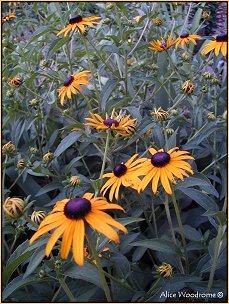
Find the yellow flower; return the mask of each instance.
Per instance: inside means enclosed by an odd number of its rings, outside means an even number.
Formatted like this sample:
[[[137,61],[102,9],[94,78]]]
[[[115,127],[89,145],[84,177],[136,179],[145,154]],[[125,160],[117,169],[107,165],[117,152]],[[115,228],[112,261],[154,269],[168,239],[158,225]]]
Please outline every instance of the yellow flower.
[[[146,161],[147,160],[146,158],[138,159],[136,160],[138,154],[134,154],[125,164],[122,163],[118,164],[114,167],[113,172],[104,174],[103,177],[108,177],[109,179],[104,185],[101,190],[101,192],[104,196],[107,191],[110,188],[109,198],[111,202],[113,200],[113,196],[115,196],[116,200],[118,199],[119,191],[121,185],[125,186],[126,187],[130,187],[137,190],[139,185],[141,181],[136,173],[136,171],[142,163]]]
[[[65,82],[64,80],[64,84],[60,89],[56,90],[59,92],[60,101],[61,105],[64,105],[65,101],[64,101],[66,94],[69,99],[73,98],[71,96],[72,92],[73,94],[77,94],[77,91],[75,90],[82,91],[82,87],[81,89],[80,85],[88,85],[89,83],[87,79],[90,75],[90,71],[86,70],[81,72],[73,74],[66,78]]]
[[[161,38],[161,42],[160,40],[154,40],[151,42],[150,43],[149,49],[154,50],[152,51],[160,52],[164,51],[168,49],[173,45],[175,41],[173,37],[169,36],[166,42],[164,38]]]
[[[157,120],[162,121],[163,121],[167,120],[169,116],[168,112],[164,110],[160,107],[157,110],[155,107],[154,112],[151,112],[151,115],[155,116]]]
[[[101,18],[102,17],[95,16],[87,17],[83,17],[80,15],[76,15],[69,19],[69,24],[63,29],[57,33],[57,37],[58,36],[64,33],[64,37],[65,36],[71,31],[75,31],[73,30],[77,29],[81,32],[84,33],[86,29],[85,26],[92,26],[99,23],[94,20],[97,20]]]
[[[23,81],[21,77],[19,76],[15,76],[17,77],[13,77],[13,78],[8,80],[8,85],[9,83],[10,87],[15,88],[19,87],[22,83]]]
[[[163,24],[161,23],[163,23],[161,18],[159,17],[157,17],[152,20],[154,25],[159,26]]]
[[[131,120],[130,115],[124,116],[121,110],[117,116],[115,116],[115,109],[113,109],[110,118],[106,112],[106,119],[103,119],[100,115],[96,114],[90,112],[91,117],[84,119],[88,122],[84,124],[90,127],[95,128],[98,130],[104,130],[111,129],[116,131],[118,136],[119,135],[120,135],[124,137],[127,137],[131,135],[136,131],[136,127],[135,125],[136,119],[132,119]]]
[[[3,145],[2,150],[3,154],[11,153],[15,153],[16,151],[15,145],[10,141],[8,142],[7,143]]]
[[[71,186],[75,186],[79,185],[81,181],[79,176],[71,176],[69,180],[69,182]]]
[[[17,169],[20,169],[18,170],[23,169],[24,169],[26,165],[25,161],[22,159],[18,161],[17,164]]]
[[[184,33],[178,37],[175,42],[176,44],[175,43],[175,48],[177,48],[180,43],[181,45],[181,47],[184,48],[185,44],[189,44],[190,41],[196,45],[196,43],[195,39],[197,39],[201,38],[201,36],[194,34],[191,35],[187,33]]]
[[[84,262],[84,258],[85,248],[84,244],[85,232],[85,224],[89,224],[94,229],[103,234],[111,240],[117,243],[119,242],[119,237],[117,233],[113,228],[114,227],[126,233],[127,233],[127,229],[102,210],[119,210],[124,211],[122,207],[116,204],[108,203],[104,197],[97,197],[93,198],[93,193],[86,193],[82,198],[64,199],[57,202],[52,211],[41,223],[37,231],[30,240],[30,245],[39,237],[51,230],[55,229],[47,243],[46,250],[46,256],[49,256],[57,240],[63,235],[60,253],[62,259],[67,259],[72,244],[73,258],[78,265],[82,266]]]
[[[2,17],[2,21],[3,23],[11,20],[12,19],[16,18],[15,11],[16,10],[10,11],[12,10],[9,10],[9,14],[5,16]]]
[[[194,84],[189,80],[186,80],[182,85],[182,91],[187,94],[192,94],[195,88]]]
[[[46,216],[46,212],[44,211],[33,211],[32,215],[31,216],[31,220],[38,225],[43,221]]]
[[[49,152],[47,153],[43,156],[43,159],[44,163],[48,164],[52,159],[53,161],[54,155],[52,152]]]
[[[222,34],[224,35],[219,35],[212,41],[204,45],[203,49],[202,50],[202,54],[204,54],[205,55],[214,50],[216,56],[218,56],[221,50],[222,55],[225,56],[226,56],[227,52],[227,40],[228,42],[227,34]]]
[[[188,177],[189,175],[185,172],[187,171],[193,175],[193,171],[189,163],[183,160],[193,160],[194,158],[188,154],[190,153],[186,151],[180,151],[179,148],[175,147],[166,152],[165,153],[163,149],[157,150],[153,148],[148,149],[152,156],[151,158],[144,161],[144,162],[138,170],[136,174],[141,175],[145,175],[141,182],[138,188],[138,191],[144,190],[148,184],[152,181],[152,190],[155,195],[158,187],[159,178],[162,185],[166,192],[170,195],[172,194],[171,185],[170,187],[170,182],[176,184],[174,176],[179,179],[183,180],[184,176]]]
[[[25,201],[19,198],[12,198],[8,197],[5,201],[3,205],[3,209],[5,213],[7,218],[11,219],[15,219],[19,218],[22,214],[25,206]]]
[[[165,278],[172,277],[173,272],[173,268],[170,264],[166,263],[164,263],[158,267],[156,271],[160,274],[158,275],[165,277]]]

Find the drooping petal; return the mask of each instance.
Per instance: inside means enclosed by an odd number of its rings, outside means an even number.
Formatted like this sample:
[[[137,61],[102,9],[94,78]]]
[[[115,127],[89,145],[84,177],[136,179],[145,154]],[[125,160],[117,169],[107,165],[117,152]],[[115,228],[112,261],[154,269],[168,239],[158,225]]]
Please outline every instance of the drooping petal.
[[[85,217],[86,220],[90,226],[97,230],[101,233],[103,234],[111,240],[112,240],[117,243],[119,242],[119,237],[116,231],[102,221],[97,218],[90,213],[88,213]]]
[[[162,185],[167,193],[170,195],[172,195],[172,192],[168,178],[168,177],[165,170],[164,171],[162,167],[161,169],[160,178]]]
[[[84,260],[84,243],[85,231],[85,227],[84,223],[82,219],[80,219],[75,222],[75,228],[73,238],[73,255],[74,259],[79,266],[83,266]]]
[[[60,237],[64,232],[69,227],[70,221],[67,221],[65,222],[54,231],[48,242],[46,246],[46,256],[49,256],[55,244]]]
[[[31,245],[34,241],[35,240],[40,236],[55,228],[59,226],[63,223],[63,222],[62,218],[60,221],[57,221],[48,225],[45,226],[40,229],[37,230],[32,237],[29,242],[30,244]]]
[[[75,227],[75,222],[73,219],[70,223],[69,227],[67,228],[66,229],[63,235],[61,247],[61,258],[63,259],[67,259],[69,253],[73,238]]]

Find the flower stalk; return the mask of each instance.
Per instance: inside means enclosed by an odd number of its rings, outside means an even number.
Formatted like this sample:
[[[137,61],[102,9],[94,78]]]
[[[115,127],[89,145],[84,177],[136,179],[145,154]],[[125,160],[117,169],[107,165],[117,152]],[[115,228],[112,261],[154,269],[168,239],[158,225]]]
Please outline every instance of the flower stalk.
[[[112,300],[110,292],[105,276],[100,260],[100,259],[97,253],[93,240],[88,236],[87,237],[88,244],[94,258],[95,258],[97,270],[98,270],[102,285],[108,302],[112,302]]]

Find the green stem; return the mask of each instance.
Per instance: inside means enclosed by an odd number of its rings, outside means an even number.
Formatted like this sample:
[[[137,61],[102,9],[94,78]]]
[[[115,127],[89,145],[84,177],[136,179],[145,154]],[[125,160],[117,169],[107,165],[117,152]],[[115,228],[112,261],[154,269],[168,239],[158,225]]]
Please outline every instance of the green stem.
[[[127,282],[123,282],[123,280],[118,279],[112,276],[111,274],[104,271],[103,271],[105,276],[110,279],[114,281],[121,286],[132,291],[136,291],[135,289],[130,286]]]
[[[145,219],[151,232],[152,236],[155,236],[155,233],[151,223],[148,217],[148,215],[146,211],[145,212],[145,207],[140,194],[137,194],[139,198],[139,202],[140,202],[143,213],[144,213]]]
[[[187,248],[184,232],[183,226],[181,218],[180,213],[178,206],[173,189],[172,187],[172,200],[174,207],[177,219],[180,232],[182,240],[185,255],[186,269],[187,274],[189,271],[189,264],[188,259]]]
[[[71,60],[70,52],[69,48],[69,44],[67,42],[66,47],[66,52],[68,60],[70,73],[72,76],[73,72]],[[71,39],[69,42],[70,44]]]
[[[161,280],[161,277],[160,277],[158,278],[157,278],[150,288],[148,292],[142,297],[137,301],[140,302],[144,302],[146,301],[146,294],[148,296],[148,295],[150,296],[155,288]]]
[[[214,276],[217,264],[218,257],[220,252],[221,245],[224,228],[224,226],[223,225],[219,225],[218,228],[217,235],[215,243],[214,250],[213,261],[211,267],[209,279],[207,289],[207,293],[210,293],[213,283]]]
[[[96,266],[100,277],[103,288],[104,291],[108,302],[112,302],[112,300],[110,292],[105,276],[105,274],[102,267],[99,256],[98,256],[93,240],[89,237],[87,235],[87,238],[88,244],[93,256],[94,256],[96,262]]]
[[[74,297],[71,291],[63,278],[58,278],[60,284],[63,290],[64,290],[70,301],[71,302],[77,302],[76,298]]]
[[[13,183],[9,188],[10,191],[17,182],[22,175],[26,169],[27,168],[24,168],[17,177]]]
[[[177,243],[174,230],[172,221],[169,207],[168,202],[168,196],[166,196],[166,200],[164,202],[165,209],[168,222],[170,230],[170,232],[174,243],[177,247]],[[181,273],[184,274],[184,270],[181,259],[182,258],[178,257],[178,262]]]
[[[4,196],[5,182],[6,170],[6,166],[4,166],[3,174],[2,179],[2,201],[4,201]],[[6,165],[8,161],[8,155],[6,155],[5,160],[4,164],[5,163]]]
[[[101,171],[100,176],[99,178],[101,179],[104,173],[106,161],[108,152],[109,145],[110,135],[110,131],[109,128],[107,131],[107,135],[105,148],[103,160]]]
[[[106,67],[110,70],[115,77],[120,78],[118,74],[116,74],[113,70],[107,63],[100,54],[96,48],[91,42],[91,41],[86,38],[87,41],[95,51],[97,55],[101,60]]]
[[[93,70],[93,65],[90,59],[90,56],[86,40],[84,36],[83,35],[82,33],[81,37],[82,37],[86,52],[88,59],[89,66],[91,71],[91,73],[93,80],[95,91],[97,99],[99,106],[100,113],[102,110],[101,103],[99,93],[97,88],[95,76]]]

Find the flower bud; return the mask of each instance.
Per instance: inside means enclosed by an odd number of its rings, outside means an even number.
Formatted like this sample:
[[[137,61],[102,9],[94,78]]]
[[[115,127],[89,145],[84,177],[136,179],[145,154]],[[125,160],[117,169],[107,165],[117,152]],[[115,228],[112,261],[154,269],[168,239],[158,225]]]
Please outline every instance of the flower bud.
[[[189,95],[192,94],[195,88],[194,84],[189,80],[186,80],[182,85],[182,91],[187,94]]]
[[[191,60],[191,56],[190,53],[186,52],[182,53],[181,56],[182,60],[186,61],[190,61]]]
[[[24,207],[25,209],[25,204],[24,200],[23,200],[19,198],[12,198],[8,197],[5,201],[3,205],[3,209],[5,213],[7,218],[12,219],[18,219],[23,213]]]
[[[81,181],[79,176],[71,176],[69,180],[69,184],[72,186],[75,186],[80,185]]]
[[[159,26],[163,25],[161,24],[163,23],[161,18],[159,17],[157,17],[152,20],[154,25]]]
[[[16,152],[16,149],[14,145],[10,140],[9,142],[3,145],[2,150],[3,154],[11,154]]]
[[[207,119],[210,121],[214,121],[216,118],[213,112],[208,112],[207,115]]]
[[[43,157],[43,162],[47,164],[51,162],[54,158],[54,154],[51,152],[46,153]]]
[[[46,212],[44,211],[33,211],[33,212],[31,216],[31,220],[38,225],[41,223],[46,216]]]
[[[17,164],[17,169],[20,170],[25,168],[26,166],[26,164],[24,160],[22,159],[18,161]]]

